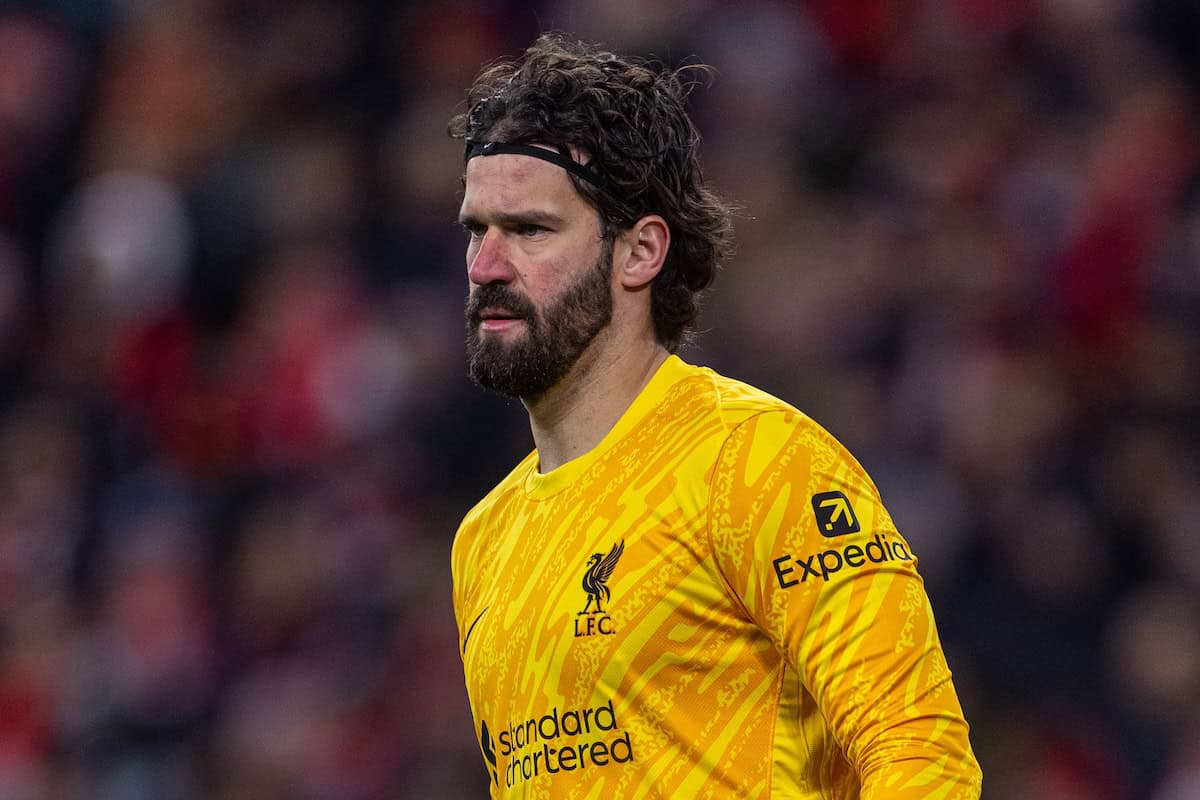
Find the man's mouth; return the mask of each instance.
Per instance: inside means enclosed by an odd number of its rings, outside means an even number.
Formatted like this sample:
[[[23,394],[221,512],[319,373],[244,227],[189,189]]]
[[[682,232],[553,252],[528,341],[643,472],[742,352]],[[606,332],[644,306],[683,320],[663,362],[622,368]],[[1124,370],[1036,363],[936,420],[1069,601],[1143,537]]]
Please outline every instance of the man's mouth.
[[[519,315],[502,308],[489,307],[481,310],[477,315],[478,321],[477,325],[480,330],[491,331],[500,331],[510,328],[523,319]]]

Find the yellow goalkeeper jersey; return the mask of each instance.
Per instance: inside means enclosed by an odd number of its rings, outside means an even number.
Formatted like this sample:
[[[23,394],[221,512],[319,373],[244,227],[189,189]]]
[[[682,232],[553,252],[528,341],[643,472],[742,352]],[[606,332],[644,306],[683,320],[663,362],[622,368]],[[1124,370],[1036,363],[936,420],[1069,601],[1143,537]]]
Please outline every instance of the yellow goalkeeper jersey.
[[[865,471],[832,436],[795,408],[763,392],[671,356],[597,448],[549,473],[539,474],[536,451],[525,459],[464,518],[453,547],[454,602],[469,699],[493,798],[603,798],[846,798],[962,800],[979,797],[981,778],[914,555],[898,532]]]

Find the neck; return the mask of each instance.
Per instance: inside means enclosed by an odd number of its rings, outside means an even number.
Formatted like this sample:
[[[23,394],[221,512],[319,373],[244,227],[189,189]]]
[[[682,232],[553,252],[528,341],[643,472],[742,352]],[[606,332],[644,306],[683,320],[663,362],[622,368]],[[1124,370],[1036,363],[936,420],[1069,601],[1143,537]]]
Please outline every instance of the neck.
[[[599,444],[633,402],[670,353],[651,337],[630,343],[602,342],[602,333],[564,378],[543,396],[525,403],[529,413],[532,433],[539,458],[539,472],[548,472],[586,453]]]

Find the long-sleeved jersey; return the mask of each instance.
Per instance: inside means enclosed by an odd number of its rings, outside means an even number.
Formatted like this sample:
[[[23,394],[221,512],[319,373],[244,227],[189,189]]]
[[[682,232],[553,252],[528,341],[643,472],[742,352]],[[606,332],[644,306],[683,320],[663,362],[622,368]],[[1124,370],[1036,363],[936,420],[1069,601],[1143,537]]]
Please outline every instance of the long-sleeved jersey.
[[[551,472],[540,474],[534,451],[464,518],[453,547],[454,601],[469,697],[493,798],[846,798],[966,800],[980,795],[981,776],[913,554],[884,509],[878,491],[857,461],[826,431],[793,407],[761,391],[670,357],[597,448]]]

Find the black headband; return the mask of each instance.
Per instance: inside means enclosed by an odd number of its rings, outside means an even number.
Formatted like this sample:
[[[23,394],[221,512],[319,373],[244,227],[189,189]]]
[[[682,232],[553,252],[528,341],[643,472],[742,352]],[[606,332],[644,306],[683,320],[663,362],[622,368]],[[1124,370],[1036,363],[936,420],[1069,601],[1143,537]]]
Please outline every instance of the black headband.
[[[586,181],[602,191],[607,192],[607,187],[603,178],[580,163],[557,151],[531,145],[494,142],[470,142],[467,147],[466,160],[479,156],[502,154],[512,154],[523,155],[541,159],[561,167],[576,176]]]

